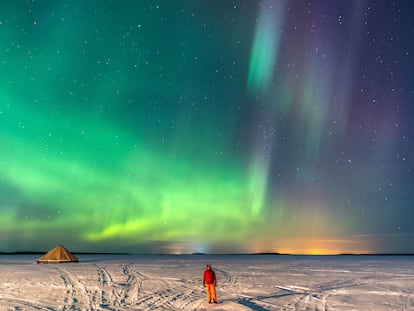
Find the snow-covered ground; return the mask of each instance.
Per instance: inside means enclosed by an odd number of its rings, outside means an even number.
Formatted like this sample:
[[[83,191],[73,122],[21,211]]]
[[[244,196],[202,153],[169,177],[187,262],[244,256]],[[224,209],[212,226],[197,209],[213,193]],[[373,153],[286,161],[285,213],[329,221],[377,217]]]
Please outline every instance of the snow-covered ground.
[[[20,255],[2,255],[0,259],[0,310],[215,310],[257,310],[376,310],[414,310],[414,256],[301,256],[239,255],[217,256],[203,255],[169,256],[95,255],[79,255],[80,263],[47,265],[33,263],[38,256]],[[202,274],[207,263],[211,264],[216,273],[218,281],[217,291],[219,304],[207,304],[202,283]]]

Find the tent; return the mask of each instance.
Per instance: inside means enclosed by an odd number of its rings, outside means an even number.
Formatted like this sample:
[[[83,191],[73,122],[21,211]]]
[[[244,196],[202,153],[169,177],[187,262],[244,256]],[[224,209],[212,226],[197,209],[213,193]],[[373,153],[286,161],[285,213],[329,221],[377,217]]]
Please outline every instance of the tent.
[[[77,257],[70,253],[63,245],[59,245],[42,256],[35,261],[38,263],[60,263],[77,262],[79,261]]]

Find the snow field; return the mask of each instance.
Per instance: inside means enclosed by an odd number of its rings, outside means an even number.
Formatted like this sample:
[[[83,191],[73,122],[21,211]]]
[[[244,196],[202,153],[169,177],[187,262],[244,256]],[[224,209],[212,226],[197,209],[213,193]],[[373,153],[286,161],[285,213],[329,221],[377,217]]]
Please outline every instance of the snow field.
[[[414,310],[414,256],[284,256],[262,255],[233,255],[219,256],[207,255],[159,256],[107,255],[79,255],[80,263],[45,265],[32,263],[37,259],[26,255],[2,255],[0,259],[0,310],[54,310],[215,310],[253,310],[257,311],[268,310],[376,310]],[[207,263],[211,264],[216,273],[218,281],[217,290],[219,304],[207,304],[205,290],[202,284],[202,274]]]

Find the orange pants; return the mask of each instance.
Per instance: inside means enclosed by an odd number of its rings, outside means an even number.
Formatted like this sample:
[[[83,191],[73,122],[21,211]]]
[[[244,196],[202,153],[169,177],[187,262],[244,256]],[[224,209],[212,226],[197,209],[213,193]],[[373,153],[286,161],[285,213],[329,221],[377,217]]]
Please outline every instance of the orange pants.
[[[208,302],[211,302],[211,297],[215,303],[216,301],[217,303],[217,299],[215,285],[213,284],[206,284],[207,298]]]

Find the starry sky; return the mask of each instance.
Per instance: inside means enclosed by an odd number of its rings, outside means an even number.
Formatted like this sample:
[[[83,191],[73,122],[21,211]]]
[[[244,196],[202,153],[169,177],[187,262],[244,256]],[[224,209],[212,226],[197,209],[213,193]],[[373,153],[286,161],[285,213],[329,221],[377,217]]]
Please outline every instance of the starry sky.
[[[341,1],[319,0],[206,1],[172,0],[168,1],[88,0],[54,1],[50,0],[14,1],[0,1],[0,251],[44,251],[62,243],[71,251],[153,253],[228,253],[273,252],[304,254],[369,253],[414,253],[414,247],[414,73],[414,5],[412,1],[358,0]]]

